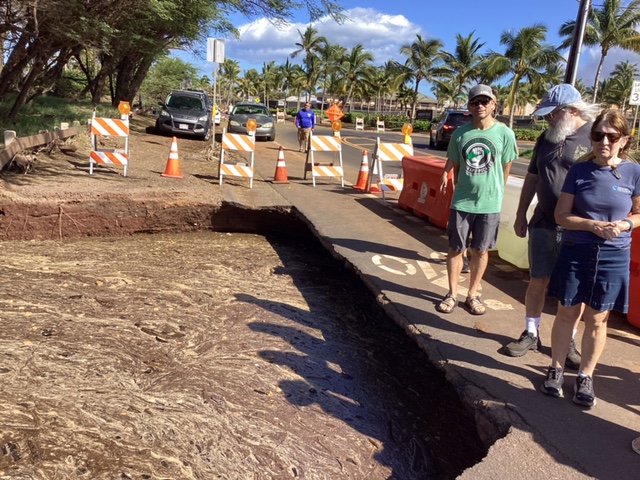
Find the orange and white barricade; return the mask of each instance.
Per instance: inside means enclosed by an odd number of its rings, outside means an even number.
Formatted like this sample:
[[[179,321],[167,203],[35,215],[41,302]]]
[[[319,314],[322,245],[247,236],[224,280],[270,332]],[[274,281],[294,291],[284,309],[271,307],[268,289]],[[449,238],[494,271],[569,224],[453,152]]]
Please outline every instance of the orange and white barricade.
[[[376,140],[376,145],[372,156],[373,160],[373,175],[370,175],[370,183],[373,177],[377,175],[379,191],[382,193],[382,197],[385,198],[385,192],[398,192],[402,191],[403,185],[403,179],[398,175],[385,175],[383,171],[383,162],[401,162],[404,156],[413,156],[413,145],[402,143],[381,143],[379,137]],[[374,185],[370,185],[369,191],[375,191]]]
[[[241,177],[249,179],[249,188],[252,188],[254,171],[255,136],[247,135],[226,133],[226,129],[223,129],[221,144],[221,149],[219,165],[219,184],[222,185],[224,176]],[[248,162],[225,163],[225,151],[232,150],[244,152],[248,155]]]
[[[364,131],[364,118],[362,117],[356,117],[355,122],[355,130],[360,130]]]
[[[384,133],[385,131],[385,124],[384,120],[376,119],[376,132],[379,133]]]
[[[316,177],[336,177],[340,178],[341,186],[344,187],[344,174],[342,158],[342,143],[340,137],[325,135],[319,135],[315,136],[311,133],[310,140],[310,146],[305,164],[304,178],[306,179],[306,172],[310,170],[312,174],[313,186],[316,187]],[[327,164],[322,164],[316,161],[316,155],[322,152],[326,152],[333,156],[334,160]]]
[[[118,119],[96,117],[94,112],[90,122],[90,144],[91,148],[89,162],[89,174],[92,175],[94,164],[99,164],[105,166],[112,166],[123,167],[123,176],[127,176],[127,171],[129,159],[129,116],[125,115]],[[98,148],[98,137],[108,137],[109,136],[124,138],[124,148]]]

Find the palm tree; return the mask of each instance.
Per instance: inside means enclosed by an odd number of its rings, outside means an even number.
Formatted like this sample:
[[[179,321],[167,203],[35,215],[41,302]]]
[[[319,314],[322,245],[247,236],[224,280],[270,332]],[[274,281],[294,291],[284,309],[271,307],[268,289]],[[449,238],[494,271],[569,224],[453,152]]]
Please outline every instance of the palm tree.
[[[604,60],[612,48],[616,47],[640,53],[640,36],[636,28],[640,23],[640,0],[631,0],[625,8],[620,0],[602,0],[602,4],[591,9],[588,18],[583,41],[584,45],[600,45],[600,58],[594,79],[593,88],[593,102],[597,101],[598,88]],[[560,35],[567,38],[559,48],[565,48],[571,44],[576,25],[575,20],[566,22],[561,26],[559,31]]]
[[[295,44],[298,48],[290,54],[291,58],[295,58],[299,54],[303,52],[305,56],[303,60],[304,65],[308,68],[311,61],[311,57],[318,53],[328,42],[324,36],[318,36],[318,31],[309,25],[303,34],[299,29],[298,33],[300,36],[300,42],[296,42]]]
[[[606,103],[619,105],[622,111],[625,111],[627,107],[627,102],[631,95],[634,79],[638,74],[638,67],[628,61],[617,63],[612,73],[605,90],[603,90],[603,99]]]
[[[547,28],[539,23],[529,27],[525,27],[515,34],[508,31],[501,33],[500,44],[507,46],[504,54],[491,52],[486,61],[486,67],[490,75],[501,75],[511,74],[509,95],[506,104],[510,108],[509,125],[512,128],[518,91],[523,81],[534,84],[533,88],[538,90],[544,85],[545,79],[543,72],[550,66],[560,62],[564,59],[556,49],[543,43],[546,38]]]
[[[328,88],[331,83],[331,78],[338,70],[346,54],[346,49],[339,45],[332,45],[327,43],[319,49],[319,70],[323,99],[320,116],[321,118],[328,95]]]
[[[354,90],[354,86],[360,82],[364,81],[367,76],[370,64],[373,60],[373,55],[369,52],[367,52],[361,44],[356,44],[346,55],[341,66],[341,71],[348,86],[347,101],[349,105],[349,113],[352,109],[352,103],[351,98]]]
[[[442,52],[442,56],[444,64],[437,72],[438,76],[442,78],[443,83],[447,83],[450,91],[450,98],[458,107],[458,101],[462,100],[466,85],[479,78],[482,58],[479,51],[485,44],[480,42],[478,38],[473,38],[475,32],[473,32],[465,37],[459,34],[456,35],[456,47],[454,53]]]
[[[231,98],[235,87],[236,87],[240,72],[239,62],[227,58],[221,63],[220,88],[221,93],[225,88],[227,93],[226,99],[227,97],[226,103],[228,106],[231,102]]]
[[[423,39],[418,33],[416,39],[412,44],[402,46],[399,52],[407,56],[405,64],[408,68],[408,79],[415,81],[414,92],[414,101],[412,106],[411,121],[415,120],[416,103],[419,85],[422,80],[429,81],[433,80],[435,70],[441,60],[441,49],[443,45],[441,41],[436,39]]]

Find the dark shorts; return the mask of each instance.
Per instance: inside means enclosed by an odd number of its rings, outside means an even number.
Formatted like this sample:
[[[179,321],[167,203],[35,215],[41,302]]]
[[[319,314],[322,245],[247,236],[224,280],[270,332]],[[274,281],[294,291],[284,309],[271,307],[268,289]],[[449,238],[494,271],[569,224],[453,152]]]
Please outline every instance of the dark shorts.
[[[473,249],[483,252],[493,249],[496,244],[500,215],[499,213],[491,214],[475,214],[463,212],[451,209],[449,221],[447,229],[450,249],[461,252],[467,248],[467,241],[471,235],[471,241],[469,246]]]
[[[598,311],[609,311],[613,310],[626,313],[628,308],[629,269],[630,265],[630,245],[623,248],[598,244],[579,244],[571,242],[563,242],[561,246],[556,264],[551,277],[548,295],[559,300],[561,304],[567,307],[583,303]]]
[[[550,277],[553,271],[560,247],[560,237],[556,229],[538,228],[530,228],[528,232],[529,237],[528,246],[528,254],[530,269],[530,277],[537,278]]]

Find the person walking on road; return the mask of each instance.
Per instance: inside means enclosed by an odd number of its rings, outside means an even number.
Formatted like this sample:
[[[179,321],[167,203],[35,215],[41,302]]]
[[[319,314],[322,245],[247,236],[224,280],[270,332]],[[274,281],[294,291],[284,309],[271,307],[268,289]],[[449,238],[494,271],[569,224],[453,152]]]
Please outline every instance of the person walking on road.
[[[447,232],[449,244],[447,262],[449,293],[436,305],[436,310],[443,313],[451,313],[457,305],[458,284],[463,265],[463,254],[470,236],[470,284],[465,303],[466,308],[474,315],[483,315],[487,309],[480,299],[480,284],[488,263],[488,251],[495,246],[505,184],[508,177],[512,161],[518,157],[517,147],[514,132],[504,124],[495,120],[496,98],[490,86],[479,84],[469,90],[468,106],[472,116],[472,122],[456,129],[449,144],[447,155],[448,159],[441,180],[441,190],[446,188],[447,174],[453,168],[456,188],[453,196]]]
[[[311,105],[308,101],[301,110],[297,114],[295,118],[295,125],[298,130],[299,152],[306,152],[308,148],[311,133],[315,126],[316,121],[314,112],[311,109]]]
[[[506,345],[505,350],[509,356],[521,357],[531,350],[539,350],[541,346],[539,330],[549,279],[555,263],[560,244],[560,230],[555,221],[554,214],[558,198],[568,170],[576,161],[591,149],[589,133],[594,119],[600,110],[600,106],[583,101],[580,93],[571,84],[561,84],[553,87],[546,93],[533,115],[545,118],[549,126],[537,139],[522,189],[514,225],[515,234],[523,238],[528,236],[530,279],[525,296],[525,329],[517,340]],[[567,368],[578,369],[580,362],[580,356],[572,336],[566,361]],[[538,202],[528,226],[526,214],[535,194]]]
[[[581,317],[586,325],[581,345],[582,357],[574,389],[573,403],[590,408],[596,404],[592,376],[605,345],[607,334],[607,320],[612,310],[624,313],[628,310],[631,231],[640,224],[640,165],[625,158],[630,144],[630,128],[624,115],[618,110],[606,110],[595,119],[590,134],[593,151],[568,171],[555,211],[556,222],[563,228],[562,243],[549,285],[549,295],[558,299],[558,309],[552,329],[552,361],[545,379],[539,389],[546,395],[562,397],[564,367],[572,333]]]

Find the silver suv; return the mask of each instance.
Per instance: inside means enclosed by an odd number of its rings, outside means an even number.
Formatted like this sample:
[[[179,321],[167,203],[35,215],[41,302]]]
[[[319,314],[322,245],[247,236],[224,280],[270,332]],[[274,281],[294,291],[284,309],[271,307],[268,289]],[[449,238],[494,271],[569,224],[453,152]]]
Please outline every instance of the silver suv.
[[[204,92],[185,90],[174,90],[169,93],[164,103],[160,103],[162,108],[155,124],[157,131],[161,133],[193,135],[207,141],[211,137],[212,121],[210,103],[208,97]]]

